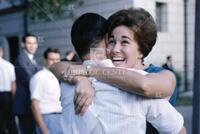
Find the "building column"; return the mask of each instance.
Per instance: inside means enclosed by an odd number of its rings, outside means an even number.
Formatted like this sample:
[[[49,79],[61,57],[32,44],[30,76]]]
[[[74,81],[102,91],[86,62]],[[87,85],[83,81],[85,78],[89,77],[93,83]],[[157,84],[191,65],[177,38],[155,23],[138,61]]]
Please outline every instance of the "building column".
[[[200,134],[200,1],[198,0],[196,0],[195,23],[195,53],[194,57],[195,61],[194,68],[194,88],[193,105],[193,127],[192,134]]]

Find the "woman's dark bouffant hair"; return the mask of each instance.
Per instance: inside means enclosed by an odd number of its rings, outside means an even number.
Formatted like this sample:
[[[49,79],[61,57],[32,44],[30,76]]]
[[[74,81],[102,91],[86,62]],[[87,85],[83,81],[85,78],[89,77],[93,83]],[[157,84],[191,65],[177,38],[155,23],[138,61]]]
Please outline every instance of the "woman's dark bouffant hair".
[[[136,40],[139,46],[139,51],[143,54],[143,58],[145,58],[149,53],[152,49],[156,42],[157,36],[157,30],[155,22],[153,18],[150,13],[145,10],[141,8],[130,8],[128,9],[124,9],[119,11],[115,13],[111,16],[108,19],[106,28],[108,33],[108,37],[111,35],[113,30],[117,27],[123,25],[127,27],[131,30],[133,31],[135,40]]]

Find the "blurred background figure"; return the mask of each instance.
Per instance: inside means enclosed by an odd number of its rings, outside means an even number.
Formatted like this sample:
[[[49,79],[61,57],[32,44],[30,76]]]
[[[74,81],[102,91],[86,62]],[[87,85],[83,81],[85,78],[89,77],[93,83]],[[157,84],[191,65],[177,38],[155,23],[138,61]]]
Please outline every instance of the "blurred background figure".
[[[71,61],[75,62],[76,61],[80,61],[79,57],[77,56],[76,52],[72,51],[67,51],[65,55],[65,58],[61,59],[61,61]]]
[[[30,34],[26,34],[22,39],[23,50],[21,51],[16,60],[15,63],[16,80],[17,86],[16,93],[14,99],[14,111],[17,116],[19,120],[19,126],[21,133],[22,134],[33,134],[35,131],[35,121],[32,114],[31,107],[31,101],[30,96],[29,83],[30,79],[39,69],[35,60],[34,59],[34,54],[36,53],[38,46],[38,40],[36,35]]]
[[[33,114],[37,123],[37,127],[36,132],[38,134],[63,134],[62,131],[60,121],[61,113],[62,107],[61,109],[60,96],[60,87],[59,83],[57,79],[51,71],[50,73],[49,67],[53,64],[60,61],[60,52],[57,48],[53,49],[54,48],[48,48],[44,53],[44,59],[45,67],[40,71],[33,76],[30,81],[31,102],[31,106],[32,108]]]
[[[174,92],[176,92],[177,96],[179,96],[179,91],[180,93],[179,89],[180,91],[181,81],[181,77],[179,73],[175,70],[173,63],[172,57],[173,56],[169,55],[166,57],[166,61],[162,66],[162,67],[173,72],[176,78],[176,88]]]
[[[162,66],[162,67],[171,71],[174,72],[174,69],[172,61],[172,57],[173,56],[169,55],[166,57],[166,61]]]
[[[14,66],[9,62],[3,59],[3,45],[2,47],[0,43],[0,134],[17,134],[17,129],[14,116],[12,107],[13,107],[12,101],[13,103],[13,97],[15,93],[16,88],[16,84],[15,79],[16,81]]]

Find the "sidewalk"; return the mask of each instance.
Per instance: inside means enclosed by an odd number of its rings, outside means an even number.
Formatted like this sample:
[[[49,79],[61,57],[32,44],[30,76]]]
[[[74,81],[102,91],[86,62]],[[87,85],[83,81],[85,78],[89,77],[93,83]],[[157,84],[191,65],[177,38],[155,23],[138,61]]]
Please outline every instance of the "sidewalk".
[[[193,97],[193,90],[189,90],[191,91],[184,92],[179,94],[180,99],[181,98],[188,97]]]
[[[181,106],[176,106],[176,109],[183,115],[184,119],[184,124],[187,131],[187,134],[192,134],[192,105],[185,105]]]
[[[177,105],[179,106],[175,106],[178,111],[183,115],[184,119],[184,125],[187,131],[187,134],[192,134],[192,114],[193,112],[192,105]],[[192,91],[184,92],[179,94],[179,98],[192,98],[193,96],[193,91],[191,90]]]

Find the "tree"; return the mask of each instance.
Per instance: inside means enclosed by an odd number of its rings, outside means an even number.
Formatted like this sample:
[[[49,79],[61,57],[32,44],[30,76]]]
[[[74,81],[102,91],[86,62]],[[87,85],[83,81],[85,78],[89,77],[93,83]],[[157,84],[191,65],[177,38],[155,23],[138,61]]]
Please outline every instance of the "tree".
[[[73,11],[75,7],[80,6],[84,3],[83,2],[82,0],[28,0],[27,2],[26,0],[27,8],[27,12],[29,17],[33,20],[46,20],[44,21],[52,20],[60,18],[65,15],[66,11],[68,16],[73,17]]]

